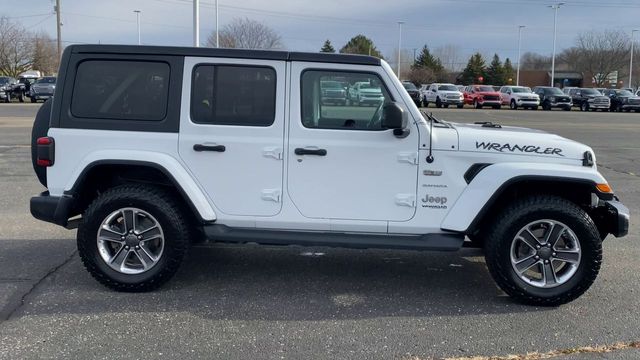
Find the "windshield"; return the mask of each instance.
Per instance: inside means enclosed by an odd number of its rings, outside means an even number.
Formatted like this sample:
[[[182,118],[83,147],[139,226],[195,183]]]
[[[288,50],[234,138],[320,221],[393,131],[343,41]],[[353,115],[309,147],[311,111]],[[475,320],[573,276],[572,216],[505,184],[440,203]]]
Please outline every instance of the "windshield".
[[[616,90],[616,94],[619,96],[624,97],[629,97],[634,95],[630,92],[631,91],[626,90]]]
[[[36,83],[40,83],[40,84],[44,83],[51,84],[55,84],[56,82],[56,78],[54,77],[46,77],[37,81]]]
[[[9,82],[9,78],[5,77],[0,77],[0,84],[8,84]]]
[[[589,88],[584,88],[586,89],[581,89],[581,91],[582,95],[586,95],[589,96],[594,95],[592,96],[602,95],[598,90]]]
[[[560,89],[556,88],[548,88],[544,91],[548,94],[551,95],[566,95]]]
[[[524,87],[513,87],[512,90],[513,93],[528,93],[532,91],[528,88]]]
[[[453,85],[440,85],[442,86],[438,86],[438,90],[447,91],[455,91],[459,90]]]
[[[490,86],[478,86],[474,88],[475,91],[486,92],[495,92],[495,90]]]
[[[417,90],[417,89],[413,83],[403,83],[404,88],[407,90]]]

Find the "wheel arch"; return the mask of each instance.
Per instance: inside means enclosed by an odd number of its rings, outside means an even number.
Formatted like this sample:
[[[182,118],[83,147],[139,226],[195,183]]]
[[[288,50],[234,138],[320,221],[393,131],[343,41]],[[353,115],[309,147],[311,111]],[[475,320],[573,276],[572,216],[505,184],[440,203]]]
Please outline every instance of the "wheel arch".
[[[462,232],[466,234],[477,234],[484,224],[490,221],[491,217],[512,200],[524,196],[535,194],[547,194],[560,196],[586,208],[591,204],[591,194],[594,193],[604,200],[614,199],[612,194],[599,193],[595,186],[606,181],[600,174],[592,170],[588,172],[574,166],[559,165],[557,169],[542,169],[543,164],[536,164],[530,168],[525,165],[518,169],[514,169],[515,164],[494,164],[486,167],[479,171],[453,205],[441,224],[441,228],[445,230]]]
[[[150,161],[122,159],[105,159],[93,161],[87,164],[63,193],[72,196],[76,199],[73,209],[74,216],[82,213],[98,193],[111,186],[115,186],[126,183],[144,183],[168,187],[173,189],[180,200],[187,206],[201,223],[216,221],[216,215],[213,209],[208,203],[204,194],[191,178],[183,176],[176,177],[168,170],[166,165]],[[182,169],[186,175],[186,170]]]

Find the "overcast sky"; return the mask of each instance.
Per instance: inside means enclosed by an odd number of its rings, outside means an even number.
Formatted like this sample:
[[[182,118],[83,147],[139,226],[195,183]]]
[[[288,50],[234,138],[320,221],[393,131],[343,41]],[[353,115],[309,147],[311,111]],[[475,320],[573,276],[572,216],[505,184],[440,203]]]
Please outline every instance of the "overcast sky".
[[[403,0],[387,1],[365,0],[219,0],[220,27],[237,17],[246,17],[264,22],[280,34],[286,49],[300,51],[318,51],[325,39],[329,39],[338,50],[349,38],[360,33],[370,37],[386,58],[392,58],[398,42],[398,21],[404,21],[402,47],[410,52],[427,44],[431,49],[451,43],[459,48],[464,63],[472,52],[477,51],[488,55],[496,52],[503,57],[517,58],[517,25],[526,25],[522,38],[522,51],[552,54],[553,10],[547,7],[555,1],[533,0]],[[137,42],[135,10],[142,10],[142,40],[143,44],[191,46],[192,42],[192,0],[62,0],[63,43],[109,43],[132,44]],[[558,11],[558,49],[571,46],[579,32],[591,30],[618,29],[628,32],[640,28],[640,0],[565,0],[566,4]],[[0,15],[7,16],[33,30],[44,30],[55,38],[55,17],[52,13],[55,0],[27,0],[17,1],[1,0],[6,6],[0,7]],[[201,0],[201,39],[203,43],[215,27],[214,0]]]

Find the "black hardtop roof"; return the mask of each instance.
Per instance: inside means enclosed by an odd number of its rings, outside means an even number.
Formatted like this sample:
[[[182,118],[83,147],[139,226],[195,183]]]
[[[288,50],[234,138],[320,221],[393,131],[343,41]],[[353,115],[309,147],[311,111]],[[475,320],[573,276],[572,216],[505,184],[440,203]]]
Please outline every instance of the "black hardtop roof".
[[[66,51],[79,54],[118,54],[141,55],[161,55],[207,57],[238,58],[253,59],[291,61],[319,62],[353,64],[362,65],[381,65],[380,59],[371,56],[348,54],[316,53],[295,52],[268,50],[229,49],[225,48],[187,47],[153,46],[118,45],[69,45]]]

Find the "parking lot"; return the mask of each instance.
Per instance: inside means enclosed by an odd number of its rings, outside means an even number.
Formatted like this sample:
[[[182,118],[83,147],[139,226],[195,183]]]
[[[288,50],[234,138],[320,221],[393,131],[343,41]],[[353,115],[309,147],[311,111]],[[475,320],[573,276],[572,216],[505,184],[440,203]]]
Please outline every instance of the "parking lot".
[[[597,282],[586,294],[570,304],[557,308],[540,308],[515,304],[493,284],[480,250],[466,249],[457,253],[311,248],[244,247],[197,245],[174,279],[158,291],[140,294],[117,293],[103,288],[84,270],[75,250],[75,233],[31,218],[28,207],[29,198],[43,190],[31,168],[29,143],[32,119],[40,104],[0,104],[0,328],[0,358],[177,358],[182,357],[250,359],[267,358],[356,358],[431,359],[518,354],[559,350],[569,352],[557,359],[640,359],[640,348],[627,345],[640,339],[639,225],[640,202],[640,114],[518,110],[427,109],[444,120],[466,122],[483,121],[542,129],[585,143],[595,148],[600,170],[632,213],[630,235],[622,239],[607,238],[604,245],[604,263]],[[579,354],[570,349],[612,345],[624,342],[620,351]]]

